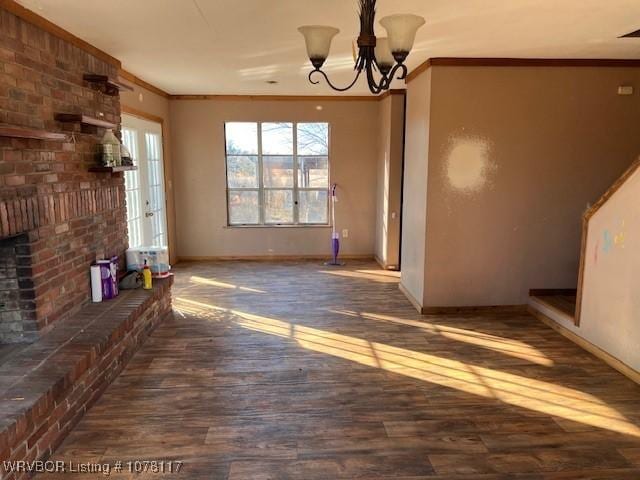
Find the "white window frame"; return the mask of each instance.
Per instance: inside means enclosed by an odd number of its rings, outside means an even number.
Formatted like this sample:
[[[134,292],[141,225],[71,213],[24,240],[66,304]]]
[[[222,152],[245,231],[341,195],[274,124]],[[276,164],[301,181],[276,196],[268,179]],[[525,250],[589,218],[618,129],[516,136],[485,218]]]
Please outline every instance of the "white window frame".
[[[239,121],[229,121],[224,123],[225,167],[225,173],[227,224],[227,228],[247,228],[326,227],[330,227],[330,197],[329,193],[331,184],[331,126],[330,122],[314,121]],[[230,188],[228,181],[228,160],[226,127],[228,123],[248,123],[257,125],[257,135],[258,147],[257,154],[235,155],[230,156],[257,156],[258,166],[257,172],[258,178],[258,187]],[[293,187],[265,187],[263,173],[263,157],[286,157],[291,156],[286,154],[263,155],[262,148],[262,126],[266,123],[291,123],[293,134],[293,154]],[[299,167],[297,133],[299,124],[306,124],[310,123],[320,123],[327,124],[327,155],[302,155],[302,157],[327,157],[327,170],[328,184],[326,188],[300,188],[298,184],[298,171]],[[258,206],[259,212],[258,223],[241,224],[237,223],[231,223],[230,218],[229,196],[231,191],[249,191],[258,193]],[[265,191],[291,190],[293,197],[293,221],[289,223],[265,223]],[[327,221],[320,223],[300,223],[299,218],[299,191],[327,191],[326,214]]]

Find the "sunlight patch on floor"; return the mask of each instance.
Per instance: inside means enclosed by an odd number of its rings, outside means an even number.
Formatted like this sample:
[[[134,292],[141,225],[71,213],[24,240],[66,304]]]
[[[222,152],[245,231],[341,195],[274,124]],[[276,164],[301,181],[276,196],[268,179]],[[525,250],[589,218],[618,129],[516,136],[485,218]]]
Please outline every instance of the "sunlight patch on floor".
[[[400,279],[401,273],[400,271],[390,270],[379,270],[363,269],[361,270],[356,270],[356,272],[362,273],[370,275],[375,275],[388,277],[393,278]]]
[[[347,310],[327,310],[334,313],[376,321],[389,322],[419,328],[427,335],[435,335],[470,344],[516,358],[523,359],[542,366],[553,366],[554,362],[543,353],[534,347],[523,342],[516,340],[454,327],[439,325],[424,321],[405,319],[387,315],[367,312],[358,312]]]
[[[368,270],[360,270],[356,271],[346,270],[320,270],[317,272],[331,275],[365,280],[369,280],[381,283],[398,283],[399,279],[396,275],[388,275],[381,273],[386,271]]]
[[[304,348],[312,351],[330,355],[374,368],[380,368],[390,372],[454,389],[471,394],[494,399],[519,407],[608,430],[640,437],[640,427],[626,420],[623,415],[593,395],[557,384],[513,374],[498,370],[469,364],[457,360],[322,330],[260,315],[216,306],[179,297],[176,301],[177,310],[206,318],[211,311],[225,314],[226,319],[241,327],[254,331],[291,339]],[[461,334],[457,332],[458,338],[446,337],[454,341],[464,341]],[[442,327],[451,330],[463,330],[450,327]],[[485,337],[493,336],[480,334]]]
[[[262,290],[246,287],[236,285],[228,283],[206,278],[201,277],[197,276],[190,276],[190,282],[193,283],[212,286],[221,288],[230,289],[236,289],[240,291],[254,293],[259,293],[263,294],[267,292]]]
[[[542,352],[529,344],[516,340],[479,332],[475,332],[471,330],[434,324],[429,322],[416,321],[400,319],[396,317],[366,312],[362,312],[361,316],[366,319],[377,321],[383,321],[413,326],[423,329],[427,335],[438,335],[443,337],[477,346],[510,356],[526,360],[544,366],[553,366],[555,363]]]

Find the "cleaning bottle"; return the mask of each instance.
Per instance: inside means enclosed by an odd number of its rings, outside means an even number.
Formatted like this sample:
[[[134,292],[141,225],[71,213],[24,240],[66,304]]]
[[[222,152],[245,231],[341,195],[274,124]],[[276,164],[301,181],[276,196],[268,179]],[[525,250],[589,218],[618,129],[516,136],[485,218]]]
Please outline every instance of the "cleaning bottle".
[[[146,258],[144,261],[143,276],[143,289],[149,290],[152,289],[152,274],[147,262]]]

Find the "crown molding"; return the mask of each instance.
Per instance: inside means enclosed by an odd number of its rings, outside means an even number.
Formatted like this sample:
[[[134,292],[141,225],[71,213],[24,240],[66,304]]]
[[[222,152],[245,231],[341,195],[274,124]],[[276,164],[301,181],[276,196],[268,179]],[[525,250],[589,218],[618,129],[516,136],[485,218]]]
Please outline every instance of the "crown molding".
[[[407,83],[411,82],[415,78],[433,66],[483,67],[586,67],[609,68],[636,68],[640,67],[640,59],[563,59],[541,58],[476,58],[454,57],[438,57],[429,59],[418,66],[407,75]]]
[[[97,48],[66,30],[34,12],[24,7],[13,0],[0,0],[0,7],[27,22],[83,50],[101,60],[120,68],[121,64],[120,60]]]
[[[124,69],[120,68],[118,73],[120,77],[138,86],[146,89],[152,92],[165,98],[169,98],[172,96],[163,90],[147,82],[133,74]]]
[[[313,96],[291,95],[228,95],[220,94],[192,95],[169,95],[169,100],[217,100],[240,101],[328,101],[380,101],[391,95],[405,95],[406,89],[391,89],[379,95],[355,96],[338,95],[332,96]]]
[[[131,107],[125,104],[121,104],[121,114],[128,114],[140,118],[158,123],[162,125],[164,124],[164,118],[133,107]]]
[[[169,95],[170,100],[212,100],[235,101],[324,101],[378,101],[381,96],[315,96],[287,95],[225,95],[207,94],[205,95]]]

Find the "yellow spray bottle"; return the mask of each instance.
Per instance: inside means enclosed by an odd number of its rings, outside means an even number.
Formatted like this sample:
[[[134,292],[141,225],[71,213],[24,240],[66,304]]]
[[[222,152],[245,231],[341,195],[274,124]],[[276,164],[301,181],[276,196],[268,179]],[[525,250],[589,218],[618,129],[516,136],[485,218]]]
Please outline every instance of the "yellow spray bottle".
[[[152,289],[152,274],[147,262],[146,258],[144,262],[143,275],[143,289],[149,290]]]

